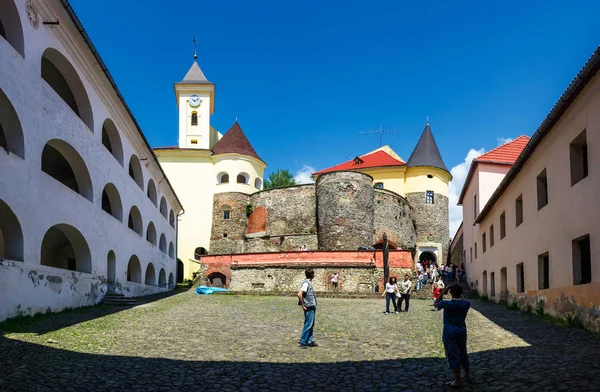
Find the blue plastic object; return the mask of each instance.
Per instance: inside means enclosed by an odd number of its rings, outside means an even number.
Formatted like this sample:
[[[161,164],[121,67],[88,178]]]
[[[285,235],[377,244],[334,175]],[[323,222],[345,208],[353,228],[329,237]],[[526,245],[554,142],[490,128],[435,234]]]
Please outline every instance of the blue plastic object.
[[[217,292],[217,293],[224,292],[228,292],[231,290],[222,288],[216,287],[198,286],[195,291],[196,295],[205,294],[211,294]]]

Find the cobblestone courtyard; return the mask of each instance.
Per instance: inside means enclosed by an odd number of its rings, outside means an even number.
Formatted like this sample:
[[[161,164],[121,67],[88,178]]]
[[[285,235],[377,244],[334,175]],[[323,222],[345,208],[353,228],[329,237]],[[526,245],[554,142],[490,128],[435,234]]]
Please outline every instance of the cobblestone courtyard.
[[[130,308],[100,306],[72,311],[35,320],[4,324],[0,341],[0,390],[14,391],[37,390],[137,390],[150,391],[227,390],[336,391],[340,390],[391,391],[410,391],[445,390],[444,383],[451,378],[444,359],[441,341],[442,313],[430,311],[429,301],[412,301],[409,313],[383,315],[385,300],[320,299],[315,334],[319,347],[301,351],[297,346],[303,315],[293,297],[231,296],[227,295],[197,296],[188,291]],[[588,332],[549,324],[534,317],[493,304],[473,301],[473,308],[468,317],[469,347],[474,382],[462,389],[476,391],[499,390],[522,391],[600,391],[600,336]]]

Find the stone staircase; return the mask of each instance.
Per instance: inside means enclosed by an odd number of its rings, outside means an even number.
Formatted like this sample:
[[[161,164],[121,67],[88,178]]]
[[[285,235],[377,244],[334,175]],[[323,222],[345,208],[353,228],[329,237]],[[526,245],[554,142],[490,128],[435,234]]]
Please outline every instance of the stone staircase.
[[[135,306],[140,304],[140,301],[135,298],[127,298],[122,294],[106,294],[101,302],[102,305],[115,306]]]

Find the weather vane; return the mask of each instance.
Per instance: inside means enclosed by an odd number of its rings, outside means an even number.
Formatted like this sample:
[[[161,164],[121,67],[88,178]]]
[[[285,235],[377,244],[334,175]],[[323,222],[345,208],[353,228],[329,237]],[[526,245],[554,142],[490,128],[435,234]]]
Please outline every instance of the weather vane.
[[[193,38],[194,48],[194,59],[197,59],[197,44],[196,37]]]

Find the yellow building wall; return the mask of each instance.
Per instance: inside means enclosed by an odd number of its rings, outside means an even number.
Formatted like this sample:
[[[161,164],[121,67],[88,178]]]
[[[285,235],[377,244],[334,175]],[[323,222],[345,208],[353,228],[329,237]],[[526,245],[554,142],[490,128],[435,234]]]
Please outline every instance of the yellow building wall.
[[[404,195],[406,194],[418,192],[424,192],[427,190],[433,191],[437,194],[448,196],[448,183],[451,179],[451,175],[443,170],[431,167],[413,167],[407,169],[405,174]],[[433,177],[429,179],[428,174]]]
[[[213,165],[210,155],[210,151],[193,151],[193,155],[187,151],[175,151],[171,152],[155,151],[160,163],[177,193],[185,209],[185,213],[180,216],[178,226],[178,258],[184,263],[184,278],[191,279],[193,273],[199,269],[199,264],[194,258],[194,252],[197,247],[203,247],[209,250],[212,217],[213,197],[216,186],[213,171]]]
[[[214,175],[213,182],[216,187],[215,193],[232,192],[240,192],[250,194],[262,189],[264,180],[264,171],[267,165],[255,158],[239,154],[221,154],[212,157],[214,164]],[[247,183],[237,183],[237,175],[244,174],[247,179]],[[219,183],[219,180],[226,172],[229,176],[229,183]]]
[[[370,175],[373,179],[373,184],[380,182],[382,182],[384,186],[384,189],[397,193],[404,196],[405,184],[404,177],[406,169],[405,167],[394,167],[392,168],[375,168],[360,170],[360,172]]]
[[[198,261],[194,259],[195,248],[203,247],[210,252],[210,240],[212,221],[213,197],[215,193],[226,192],[240,192],[251,194],[259,190],[255,186],[255,179],[260,179],[260,189],[262,189],[264,171],[267,166],[258,159],[238,154],[225,154],[211,157],[211,150],[174,150],[156,150],[155,152],[163,168],[185,209],[185,213],[180,216],[178,230],[178,258],[184,263],[184,278],[191,279],[193,273],[198,271],[200,266]],[[218,184],[218,173],[227,172],[231,178],[229,184]],[[248,174],[249,184],[238,184],[235,179],[240,172]]]

